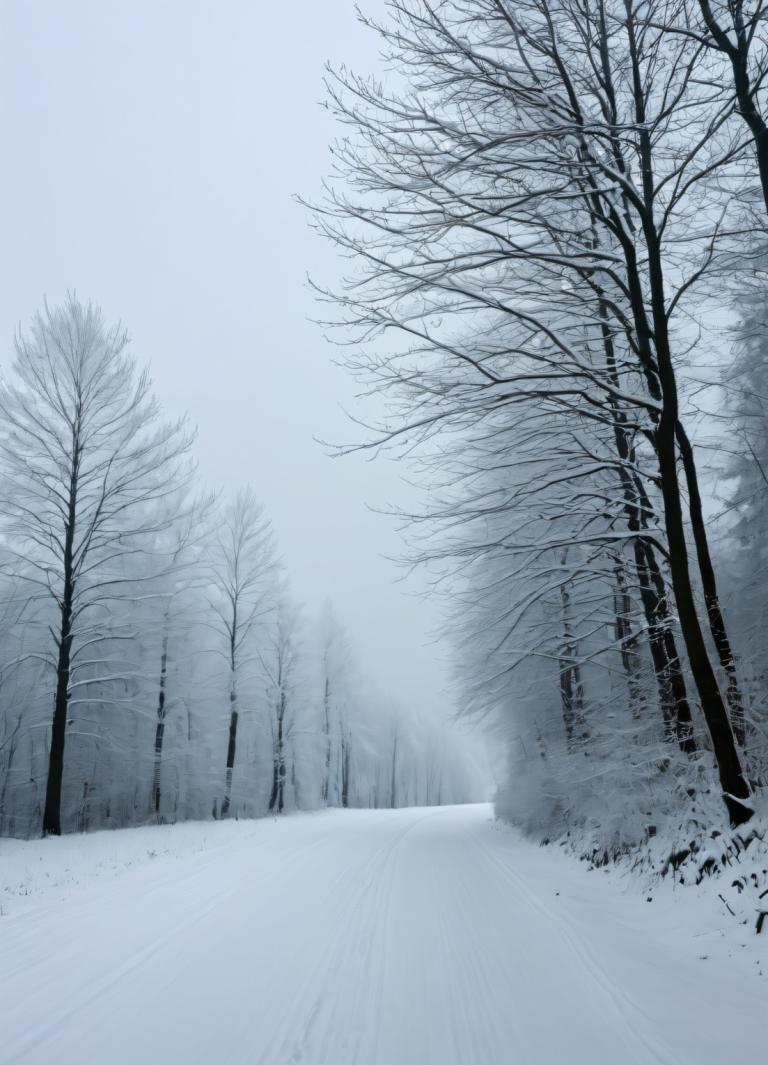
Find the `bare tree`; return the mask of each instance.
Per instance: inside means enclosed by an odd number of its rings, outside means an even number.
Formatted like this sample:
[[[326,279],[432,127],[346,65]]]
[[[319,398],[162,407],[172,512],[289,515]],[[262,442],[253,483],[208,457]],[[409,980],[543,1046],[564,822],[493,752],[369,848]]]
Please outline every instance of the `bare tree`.
[[[13,377],[0,391],[0,458],[3,468],[0,505],[16,571],[36,595],[51,598],[57,613],[49,659],[55,671],[55,691],[43,828],[44,833],[59,834],[66,731],[78,666],[91,666],[97,647],[107,639],[102,616],[107,605],[134,591],[164,567],[162,557],[149,564],[158,538],[179,516],[167,505],[191,475],[187,455],[192,439],[183,422],[164,423],[147,374],[137,374],[133,360],[126,354],[127,336],[120,327],[106,328],[98,308],[70,296],[62,307],[37,314],[28,333],[17,335]],[[137,573],[137,559],[146,560],[142,574]]]
[[[250,489],[242,489],[225,509],[220,528],[216,536],[211,569],[211,590],[210,603],[215,619],[214,626],[223,639],[223,649],[219,651],[226,658],[229,681],[229,720],[224,793],[220,814],[225,818],[230,812],[233,774],[235,763],[239,720],[241,711],[238,687],[241,672],[257,653],[253,640],[258,623],[263,622],[274,607],[274,581],[277,570],[277,560],[271,523]]]
[[[368,382],[391,393],[390,418],[369,446],[401,440],[411,447],[472,427],[504,410],[512,421],[520,401],[535,400],[543,417],[557,410],[574,419],[574,432],[587,420],[618,430],[614,463],[624,516],[635,526],[612,536],[642,545],[643,605],[655,618],[656,671],[671,682],[682,675],[677,653],[663,631],[670,631],[664,591],[654,577],[655,554],[664,558],[694,685],[706,720],[726,805],[734,824],[750,818],[749,794],[730,720],[741,704],[734,657],[725,628],[703,518],[694,451],[684,427],[679,365],[688,344],[679,321],[716,254],[730,202],[712,175],[724,175],[742,159],[746,141],[731,131],[731,95],[707,80],[707,51],[685,35],[674,38],[651,26],[667,15],[667,4],[604,0],[586,8],[579,0],[451,0],[438,6],[415,1],[390,3],[391,21],[371,25],[406,78],[393,89],[344,72],[330,82],[330,107],[356,133],[337,146],[335,158],[346,185],[333,188],[317,215],[319,227],[358,261],[360,269],[335,299],[353,333],[355,368]],[[689,714],[676,714],[681,747],[693,746]],[[718,683],[717,665],[728,677],[725,698]],[[706,634],[712,635],[718,659],[711,659]],[[686,706],[678,684],[675,713]],[[386,333],[389,344],[365,344]],[[699,592],[707,605],[704,620],[699,613]],[[697,554],[689,553],[688,532],[692,532]]]
[[[297,641],[299,616],[297,608],[287,599],[285,591],[278,602],[276,618],[272,628],[271,645],[261,660],[269,687],[269,698],[272,710],[271,723],[273,751],[272,756],[272,780],[268,808],[270,812],[282,813],[284,809],[287,778],[287,752],[296,710],[292,704],[295,686],[298,651]]]
[[[354,658],[347,633],[329,603],[325,609],[321,619],[319,635],[320,639],[322,700],[322,716],[321,729],[323,744],[323,770],[321,794],[324,805],[339,805],[343,791],[341,773],[344,762],[342,754],[346,724],[346,706],[349,696],[354,668]]]
[[[160,651],[158,677],[151,802],[151,812],[160,820],[162,801],[162,762],[166,726],[169,709],[169,669],[172,639],[177,629],[180,614],[193,610],[194,593],[206,581],[200,555],[206,540],[206,520],[210,515],[215,498],[209,494],[188,506],[180,499],[180,512],[187,511],[186,517],[170,533],[168,571],[162,575],[156,595],[161,607],[160,632]]]

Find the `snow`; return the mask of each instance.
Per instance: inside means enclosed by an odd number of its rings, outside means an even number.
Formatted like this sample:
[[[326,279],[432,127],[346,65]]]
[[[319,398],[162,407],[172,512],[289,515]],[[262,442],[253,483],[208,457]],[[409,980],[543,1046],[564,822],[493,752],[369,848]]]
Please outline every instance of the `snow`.
[[[763,1060],[768,981],[760,975],[763,939],[729,919],[712,890],[659,885],[659,891],[639,892],[636,881],[592,870],[557,850],[535,846],[493,822],[488,805],[387,811],[330,811],[271,820],[136,829],[30,842],[0,839],[0,1062],[4,1065],[139,1065],[588,1065],[719,1065],[732,1060]]]

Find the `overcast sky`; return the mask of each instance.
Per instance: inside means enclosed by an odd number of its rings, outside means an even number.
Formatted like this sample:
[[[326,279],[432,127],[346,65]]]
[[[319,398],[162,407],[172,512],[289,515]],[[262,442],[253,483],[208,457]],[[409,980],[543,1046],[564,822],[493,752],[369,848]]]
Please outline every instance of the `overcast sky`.
[[[1,0],[0,75],[2,82],[2,276],[0,280],[0,363],[9,364],[15,327],[27,321],[45,297],[58,302],[69,288],[101,304],[108,320],[123,319],[138,360],[150,363],[156,388],[169,413],[187,412],[199,428],[198,452],[202,474],[210,483],[232,489],[249,481],[270,510],[297,595],[313,606],[331,597],[374,673],[407,701],[442,702],[447,684],[446,653],[430,640],[437,608],[395,583],[402,571],[383,556],[397,554],[401,544],[393,522],[365,508],[408,499],[400,466],[388,460],[330,459],[312,437],[346,441],[353,431],[340,408],[353,402],[354,384],[331,361],[335,352],[308,318],[316,312],[305,274],[327,280],[339,269],[334,251],[309,230],[305,213],[291,198],[297,192],[312,198],[328,170],[333,124],[320,108],[324,61],[342,61],[362,72],[376,68],[376,41],[356,23],[352,0],[297,0],[290,4],[234,0],[33,0]]]

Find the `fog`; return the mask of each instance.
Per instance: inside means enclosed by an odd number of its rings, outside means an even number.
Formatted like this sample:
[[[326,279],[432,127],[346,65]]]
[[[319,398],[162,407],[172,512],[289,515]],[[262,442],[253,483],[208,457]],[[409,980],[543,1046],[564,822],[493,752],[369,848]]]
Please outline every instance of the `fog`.
[[[333,460],[315,438],[345,443],[359,433],[343,411],[357,409],[354,382],[332,362],[336,352],[310,318],[319,314],[306,275],[328,282],[340,270],[336,253],[312,233],[294,194],[313,197],[329,169],[334,123],[320,108],[324,62],[344,62],[364,71],[377,68],[376,41],[357,25],[352,1],[274,5],[228,0],[216,4],[174,0],[117,4],[48,1],[31,4],[4,2],[0,102],[6,164],[2,173],[2,276],[0,286],[0,365],[9,365],[15,328],[26,323],[45,297],[55,304],[70,290],[101,303],[107,320],[123,319],[139,362],[150,362],[156,389],[169,413],[187,413],[199,429],[197,450],[202,476],[212,485],[232,489],[249,482],[270,512],[297,595],[314,608],[331,597],[381,685],[412,704],[447,702],[447,652],[431,637],[438,620],[436,603],[422,596],[424,575],[407,578],[393,559],[403,548],[395,522],[370,510],[412,499],[402,464],[356,456]]]

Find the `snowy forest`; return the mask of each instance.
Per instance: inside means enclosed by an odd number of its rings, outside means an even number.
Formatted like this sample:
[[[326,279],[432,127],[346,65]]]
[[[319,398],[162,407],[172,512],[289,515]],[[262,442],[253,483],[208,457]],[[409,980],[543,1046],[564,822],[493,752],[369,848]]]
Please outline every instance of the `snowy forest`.
[[[393,0],[381,20],[360,16],[383,50],[386,78],[329,68],[327,105],[342,126],[326,196],[314,204],[316,226],[352,264],[344,285],[321,289],[353,373],[387,400],[386,415],[359,446],[417,455],[425,490],[422,510],[410,515],[412,557],[439,571],[462,711],[482,720],[509,763],[497,796],[497,812],[540,839],[572,837],[586,854],[611,856],[688,825],[701,832],[748,823],[760,806],[768,778],[768,729],[765,654],[768,516],[768,113],[763,102],[768,59],[764,4],[699,0],[448,0],[433,4]]]
[[[766,1061],[768,882],[768,0],[300,0],[292,5],[221,1],[0,0],[0,127],[9,162],[1,171],[0,352],[0,1065],[715,1065]]]
[[[592,854],[617,854],[687,824],[740,826],[758,812],[768,777],[768,681],[764,664],[768,501],[768,129],[760,95],[768,67],[762,6],[689,0],[444,0],[436,5],[393,0],[380,20],[359,16],[384,55],[385,78],[328,66],[325,105],[340,130],[324,195],[304,203],[316,231],[334,244],[349,272],[337,286],[312,279],[321,312],[349,371],[380,399],[378,422],[347,450],[386,451],[416,467],[424,506],[398,515],[408,529],[407,562],[429,571],[453,651],[453,706],[485,732],[493,761],[503,763],[496,812],[540,839],[572,836]],[[430,805],[482,797],[481,776],[441,717],[399,704],[372,681],[332,606],[313,616],[300,606],[254,483],[227,497],[199,483],[192,426],[167,420],[121,329],[74,295],[20,329],[0,397],[0,537],[3,604],[0,626],[0,832],[20,836],[160,821],[247,816],[322,806]]]
[[[59,308],[46,307],[16,339],[16,357],[0,393],[0,567],[3,603],[0,630],[0,831],[22,836],[191,819],[245,817],[325,806],[390,807],[439,804],[477,797],[479,772],[461,753],[459,732],[447,731],[444,718],[400,706],[366,676],[352,641],[330,605],[309,618],[294,597],[268,517],[250,485],[228,498],[200,489],[193,461],[194,434],[186,421],[166,421],[146,372],[137,369],[121,327],[106,325],[98,308],[71,297]]]

